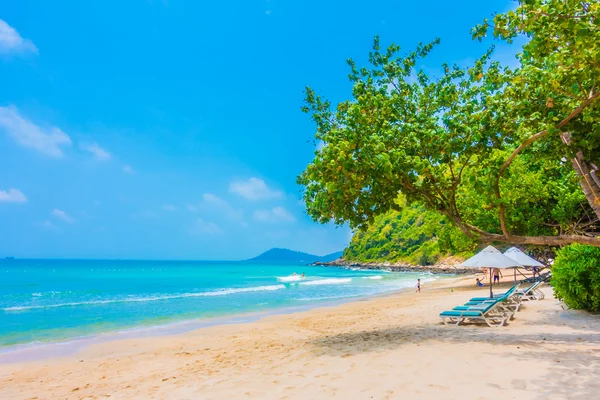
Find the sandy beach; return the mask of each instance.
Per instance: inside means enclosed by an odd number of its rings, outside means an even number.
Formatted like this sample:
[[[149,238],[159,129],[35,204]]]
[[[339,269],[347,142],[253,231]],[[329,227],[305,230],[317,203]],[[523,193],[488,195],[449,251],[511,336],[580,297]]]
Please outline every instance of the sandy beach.
[[[486,325],[453,327],[443,325],[438,316],[439,312],[463,303],[475,295],[485,295],[487,288],[474,289],[472,279],[448,280],[425,287],[420,295],[411,291],[292,314],[273,316],[252,323],[211,327],[179,335],[114,341],[91,346],[74,355],[32,362],[0,365],[0,398],[7,399],[391,399],[595,399],[600,391],[600,316],[563,310],[547,286],[544,301],[526,303],[513,321],[503,328],[490,328]]]

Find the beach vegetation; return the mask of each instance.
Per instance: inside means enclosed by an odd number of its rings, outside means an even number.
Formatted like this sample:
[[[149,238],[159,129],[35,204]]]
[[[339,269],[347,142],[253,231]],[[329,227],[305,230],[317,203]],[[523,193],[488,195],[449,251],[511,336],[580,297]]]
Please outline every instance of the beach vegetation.
[[[414,203],[410,205],[405,204],[400,211],[392,211],[376,217],[366,230],[358,230],[353,236],[349,245],[345,250],[344,259],[360,262],[400,262],[419,265],[432,265],[449,255],[470,256],[476,247],[476,242],[465,235],[443,215],[434,211],[428,211],[421,203]]]
[[[592,311],[600,311],[600,248],[577,244],[573,244],[565,247],[559,250],[552,269],[552,284],[555,296],[571,308]]]
[[[368,65],[362,68],[349,58],[352,98],[334,104],[308,86],[303,111],[309,114],[316,126],[315,139],[323,145],[316,149],[314,159],[299,177],[308,214],[317,222],[345,224],[362,231],[387,219],[402,219],[420,208],[437,214],[423,217],[451,223],[472,241],[528,245],[561,246],[573,243],[600,246],[600,182],[595,171],[600,160],[600,3],[556,0],[519,0],[515,9],[486,20],[472,30],[473,39],[484,40],[487,35],[510,42],[518,38],[526,39],[517,57],[519,66],[510,68],[493,59],[493,46],[468,68],[444,63],[439,77],[419,67],[439,43],[439,39],[404,52],[394,43],[383,49],[379,38],[375,38]],[[413,225],[395,233],[381,227],[374,239],[412,234]],[[398,202],[399,193],[407,200]]]

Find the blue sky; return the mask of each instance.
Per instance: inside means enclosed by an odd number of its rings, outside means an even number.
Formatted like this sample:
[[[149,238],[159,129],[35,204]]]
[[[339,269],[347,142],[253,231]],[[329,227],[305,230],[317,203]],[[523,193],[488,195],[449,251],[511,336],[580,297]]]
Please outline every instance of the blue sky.
[[[383,46],[393,42],[410,51],[417,43],[442,38],[442,43],[422,67],[435,74],[442,62],[468,63],[478,57],[491,42],[483,44],[470,40],[469,28],[494,13],[515,6],[511,1],[431,1],[426,3],[397,1],[347,2],[312,1],[246,0],[211,2],[185,0],[21,1],[1,2],[0,8],[0,256],[33,257],[178,259],[246,259],[275,246],[322,254],[343,249],[350,239],[350,229],[314,224],[306,215],[295,178],[312,158],[316,147],[310,142],[315,127],[301,111],[304,85],[309,85],[336,102],[348,98],[350,91],[345,60],[350,57],[364,65],[374,36],[380,34]],[[515,48],[500,44],[495,57],[513,65]]]

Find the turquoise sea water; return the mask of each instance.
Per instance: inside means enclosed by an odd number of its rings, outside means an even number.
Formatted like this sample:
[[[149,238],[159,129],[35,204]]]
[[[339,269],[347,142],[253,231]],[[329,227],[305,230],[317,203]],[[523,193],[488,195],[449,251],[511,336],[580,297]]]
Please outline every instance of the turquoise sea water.
[[[316,304],[320,302],[372,295],[414,286],[418,277],[424,282],[435,279],[432,275],[397,273],[312,266],[223,262],[55,260],[0,260],[0,346],[37,342],[56,341],[108,332],[147,326],[167,324],[184,320],[206,318]],[[304,279],[292,276],[293,272],[307,274]]]

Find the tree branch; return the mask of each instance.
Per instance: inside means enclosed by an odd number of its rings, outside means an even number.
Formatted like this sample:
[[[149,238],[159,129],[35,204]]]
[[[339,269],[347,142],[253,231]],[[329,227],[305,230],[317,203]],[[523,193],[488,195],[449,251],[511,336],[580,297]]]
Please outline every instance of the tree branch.
[[[551,246],[559,246],[577,243],[596,247],[600,247],[600,238],[581,235],[569,235],[547,236],[511,236],[507,238],[499,234],[488,234],[486,235],[481,235],[480,237],[485,240],[502,242],[512,244],[548,245]]]
[[[544,130],[535,134],[526,140],[519,146],[515,149],[501,167],[496,178],[494,185],[495,196],[498,202],[498,213],[501,225],[501,228],[505,238],[510,239],[511,235],[506,225],[505,218],[505,207],[502,202],[499,184],[501,178],[504,172],[520,152],[538,139],[547,135],[548,130]],[[556,125],[556,129],[560,129],[583,111],[587,107],[600,97],[600,91],[595,92],[597,93],[590,92],[590,96],[578,107],[574,110],[564,119],[560,123]]]
[[[568,19],[574,19],[587,18],[592,17],[589,15],[579,15],[581,16],[575,15],[569,15],[551,14],[543,12],[535,11],[531,10],[530,12],[534,14],[545,16],[553,18]]]

